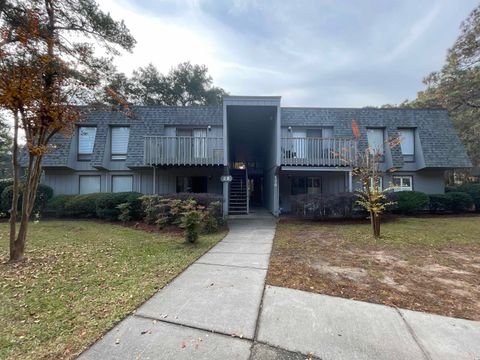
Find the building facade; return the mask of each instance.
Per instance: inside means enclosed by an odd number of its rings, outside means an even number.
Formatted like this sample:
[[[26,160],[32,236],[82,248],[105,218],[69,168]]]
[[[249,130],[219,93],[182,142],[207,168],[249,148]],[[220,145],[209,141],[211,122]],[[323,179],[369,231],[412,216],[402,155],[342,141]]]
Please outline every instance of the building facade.
[[[384,184],[392,184],[399,190],[414,190],[432,194],[444,192],[444,172],[449,169],[471,167],[470,162],[445,110],[435,109],[307,108],[281,107],[281,97],[227,96],[221,106],[164,107],[156,106],[132,107],[128,114],[111,110],[86,112],[85,120],[78,124],[72,137],[55,136],[55,149],[45,157],[43,182],[53,188],[55,194],[73,194],[99,192],[135,191],[147,194],[164,194],[182,192],[203,192],[223,194],[225,214],[244,214],[257,205],[263,207],[275,215],[290,211],[290,196],[301,194],[327,194],[353,191],[358,185],[351,173],[357,151],[369,146],[382,149],[382,169],[397,169],[382,180]],[[384,145],[385,140],[392,136],[400,137],[402,145],[392,148]],[[354,139],[351,126],[353,118],[357,122],[361,135],[359,140]]]

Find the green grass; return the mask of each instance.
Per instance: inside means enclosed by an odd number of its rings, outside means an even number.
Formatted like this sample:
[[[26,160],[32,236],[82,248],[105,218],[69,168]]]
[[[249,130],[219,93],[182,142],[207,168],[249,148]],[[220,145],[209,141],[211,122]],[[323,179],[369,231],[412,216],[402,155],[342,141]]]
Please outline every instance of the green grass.
[[[27,260],[17,265],[5,264],[8,247],[8,225],[0,222],[0,250],[3,255],[0,266],[0,359],[49,359],[72,358],[151,296],[224,236],[224,232],[201,236],[197,245],[186,244],[180,235],[151,233],[120,226],[89,221],[45,221],[30,225],[29,238],[27,244]]]

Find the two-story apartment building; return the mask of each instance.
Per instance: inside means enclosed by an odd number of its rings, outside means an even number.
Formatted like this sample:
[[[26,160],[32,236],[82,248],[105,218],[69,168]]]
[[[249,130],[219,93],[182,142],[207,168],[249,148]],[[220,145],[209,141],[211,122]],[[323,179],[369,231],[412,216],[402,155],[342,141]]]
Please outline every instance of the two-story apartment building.
[[[444,193],[444,172],[448,169],[470,167],[470,163],[445,110],[434,109],[310,108],[281,107],[281,97],[227,96],[220,106],[165,107],[155,106],[132,107],[130,116],[111,110],[87,112],[85,121],[79,123],[73,136],[69,138],[60,135],[55,138],[56,149],[46,156],[44,162],[44,183],[52,187],[56,195],[100,192],[138,191],[147,194],[160,194],[182,192],[205,192],[223,194],[225,214],[247,214],[252,206],[263,206],[275,215],[290,210],[290,196],[305,193],[331,193],[352,191],[357,185],[352,173],[356,151],[371,146],[383,148],[383,169],[398,169],[382,181],[392,183],[400,190],[414,190],[430,193]],[[400,136],[402,145],[391,149],[382,144],[390,136]],[[352,119],[356,120],[362,136],[358,141],[354,139],[351,127]]]

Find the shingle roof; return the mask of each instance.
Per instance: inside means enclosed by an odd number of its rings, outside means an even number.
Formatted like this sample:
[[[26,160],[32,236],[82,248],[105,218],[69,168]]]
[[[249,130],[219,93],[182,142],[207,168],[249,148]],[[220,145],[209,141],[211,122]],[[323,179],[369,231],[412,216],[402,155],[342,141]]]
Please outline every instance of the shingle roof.
[[[283,126],[334,126],[334,136],[343,137],[352,137],[351,123],[352,119],[356,120],[363,135],[360,141],[360,146],[366,146],[366,127],[385,127],[389,135],[395,135],[398,127],[413,127],[417,128],[421,143],[426,167],[469,167],[471,164],[451,122],[446,111],[437,109],[424,109],[326,108],[281,108],[281,121]],[[164,125],[222,125],[223,113],[222,106],[163,107],[158,106],[141,106],[132,108],[132,117],[127,117],[123,113],[115,111],[94,111],[87,113],[85,123],[97,124],[97,135],[92,162],[92,166],[102,166],[109,125],[122,124],[129,124],[131,128],[127,160],[126,165],[132,167],[141,165],[143,161],[143,135],[164,135]],[[44,166],[67,166],[71,141],[60,135],[55,138],[57,149],[45,157]],[[393,166],[401,166],[403,161],[399,147],[392,150]]]
[[[334,126],[334,136],[343,137],[352,137],[351,127],[352,119],[356,120],[361,132],[360,146],[366,146],[366,127],[385,127],[389,135],[396,135],[396,129],[404,127],[415,127],[419,135],[426,167],[448,168],[453,167],[470,167],[471,163],[467,156],[464,148],[459,139],[446,110],[438,109],[416,109],[394,108],[379,109],[373,108],[281,108],[282,126],[291,126],[326,125]],[[393,151],[393,165],[397,167],[401,166],[402,160],[400,147],[395,147]]]

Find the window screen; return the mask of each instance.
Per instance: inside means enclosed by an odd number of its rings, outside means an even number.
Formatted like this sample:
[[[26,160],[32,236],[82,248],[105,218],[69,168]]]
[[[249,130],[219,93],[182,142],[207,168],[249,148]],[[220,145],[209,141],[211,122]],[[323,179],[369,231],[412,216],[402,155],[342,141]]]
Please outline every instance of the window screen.
[[[101,191],[100,183],[101,177],[95,175],[91,176],[87,175],[83,175],[79,177],[79,193],[81,194],[85,194],[99,192]]]
[[[129,192],[133,191],[133,177],[129,175],[115,175],[113,176],[112,177],[112,192]]]
[[[384,152],[384,130],[380,128],[369,128],[371,129],[367,129],[367,136],[369,148],[370,148],[372,153],[376,153],[383,154]]]
[[[393,183],[394,191],[412,191],[413,189],[413,180],[412,176],[393,176]]]
[[[129,127],[111,127],[111,150],[112,160],[122,160],[126,159],[127,152],[128,148],[129,134]]]
[[[398,132],[399,132],[401,148],[403,156],[404,155],[414,155],[415,131],[414,129],[399,129]]]

